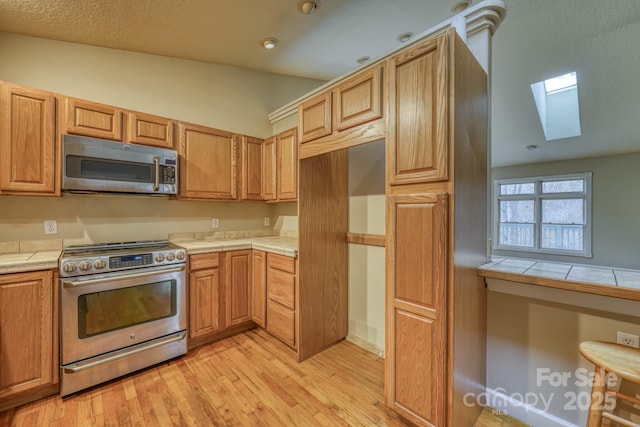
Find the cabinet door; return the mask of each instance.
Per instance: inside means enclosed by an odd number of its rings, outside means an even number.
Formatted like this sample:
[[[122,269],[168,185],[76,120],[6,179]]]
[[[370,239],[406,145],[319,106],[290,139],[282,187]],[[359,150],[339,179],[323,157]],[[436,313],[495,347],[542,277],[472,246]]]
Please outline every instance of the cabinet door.
[[[174,149],[174,131],[175,123],[173,120],[137,112],[129,112],[128,117],[128,127],[127,142],[153,146],[170,149]]]
[[[335,100],[336,128],[339,131],[382,117],[381,100],[382,89],[381,82],[382,67],[378,66],[362,72],[341,84],[335,88]]]
[[[263,178],[263,140],[244,136],[241,143],[242,145],[242,200],[263,200],[263,186],[262,182]]]
[[[56,185],[55,124],[56,99],[51,93],[4,83],[0,87],[0,190],[5,191],[30,194],[52,194],[60,192]]]
[[[231,326],[243,323],[251,320],[250,299],[251,301],[251,279],[252,275],[251,266],[251,250],[236,251],[227,252],[225,264],[226,276],[226,314],[227,326]]]
[[[179,147],[180,163],[180,181],[179,196],[183,198],[217,199],[230,200],[235,200],[237,196],[237,142],[231,133],[220,130],[180,122],[180,143]]]
[[[275,200],[277,196],[277,142],[275,136],[265,140],[263,150],[264,158],[263,181],[264,190],[263,191],[264,200]]]
[[[189,311],[189,335],[191,339],[197,338],[222,331],[225,327],[224,322],[224,314],[221,296],[221,269],[219,265],[218,266],[196,271],[192,271],[189,276],[189,300],[190,304]],[[208,254],[217,259],[219,254]]]
[[[82,135],[91,137],[102,138],[120,141],[123,141],[123,122],[122,118],[123,114],[122,110],[114,107],[77,99],[65,97],[66,105],[66,119],[64,122],[65,127],[63,133]]]
[[[391,184],[447,180],[448,104],[448,73],[447,69],[448,39],[446,34],[416,46],[391,58],[389,66],[389,100],[388,104],[389,124],[386,143],[388,152],[387,181]]]
[[[294,128],[277,135],[277,183],[277,196],[278,200],[293,200],[297,199],[297,172],[298,168],[297,145],[297,129]]]
[[[314,140],[332,133],[332,123],[331,104],[332,94],[330,90],[302,103],[298,108],[300,136],[300,142],[303,143]]]
[[[385,389],[387,405],[417,425],[445,426],[445,408],[447,364],[446,325],[447,253],[447,195],[439,193],[408,196],[390,196],[388,204],[388,225],[391,234],[387,266],[387,325],[386,374]]]
[[[51,270],[35,272],[0,275],[0,350],[0,408],[4,399],[46,385],[57,383],[58,369],[57,343],[58,339],[55,304],[56,294]]]
[[[266,253],[262,251],[252,250],[252,256],[251,267],[252,273],[251,296],[251,319],[258,325],[262,327],[266,327]]]

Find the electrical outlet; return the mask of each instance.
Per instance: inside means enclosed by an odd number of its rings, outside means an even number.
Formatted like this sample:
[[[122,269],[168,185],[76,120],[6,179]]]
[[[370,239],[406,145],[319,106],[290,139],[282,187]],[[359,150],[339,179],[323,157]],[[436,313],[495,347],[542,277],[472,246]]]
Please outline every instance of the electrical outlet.
[[[55,234],[57,234],[57,221],[55,220],[45,220],[44,223],[44,233],[48,235]]]
[[[635,335],[619,331],[617,331],[617,343],[629,346],[631,347],[640,348],[640,337],[637,335]]]
[[[269,226],[270,224],[270,218],[268,217],[264,217],[264,226]]]
[[[219,219],[217,218],[212,218],[211,221],[211,225],[212,229],[217,229],[219,226]]]

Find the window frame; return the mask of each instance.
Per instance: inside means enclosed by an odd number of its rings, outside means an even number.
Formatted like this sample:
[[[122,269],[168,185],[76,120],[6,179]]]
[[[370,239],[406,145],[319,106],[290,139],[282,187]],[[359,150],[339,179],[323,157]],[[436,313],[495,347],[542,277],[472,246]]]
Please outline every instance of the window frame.
[[[493,250],[515,251],[548,254],[592,258],[592,172],[541,176],[505,179],[494,179],[493,216]],[[583,227],[583,251],[578,251],[563,249],[542,248],[542,201],[556,199],[580,199],[585,201],[585,223]],[[500,244],[500,200],[534,200],[534,247],[529,247],[505,245]],[[542,193],[542,182],[549,182],[571,180],[577,179],[584,180],[584,190],[580,192]],[[534,194],[500,195],[500,185],[517,184],[534,183]]]

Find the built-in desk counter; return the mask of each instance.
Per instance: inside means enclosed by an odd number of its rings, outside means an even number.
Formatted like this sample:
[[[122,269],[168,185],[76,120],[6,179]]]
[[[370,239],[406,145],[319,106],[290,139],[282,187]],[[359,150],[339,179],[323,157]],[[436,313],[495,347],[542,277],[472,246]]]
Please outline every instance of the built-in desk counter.
[[[546,287],[600,295],[611,297],[640,301],[640,271],[624,269],[591,266],[587,265],[561,263],[512,258],[500,258],[494,257],[492,261],[478,268],[478,275],[483,277]]]

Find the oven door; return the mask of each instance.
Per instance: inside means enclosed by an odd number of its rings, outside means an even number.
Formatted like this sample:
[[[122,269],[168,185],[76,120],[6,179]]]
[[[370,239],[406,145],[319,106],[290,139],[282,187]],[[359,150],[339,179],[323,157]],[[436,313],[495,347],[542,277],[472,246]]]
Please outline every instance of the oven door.
[[[61,327],[62,364],[66,364],[138,344],[184,330],[187,326],[186,316],[185,265],[156,267],[90,276],[60,279],[61,287]]]

